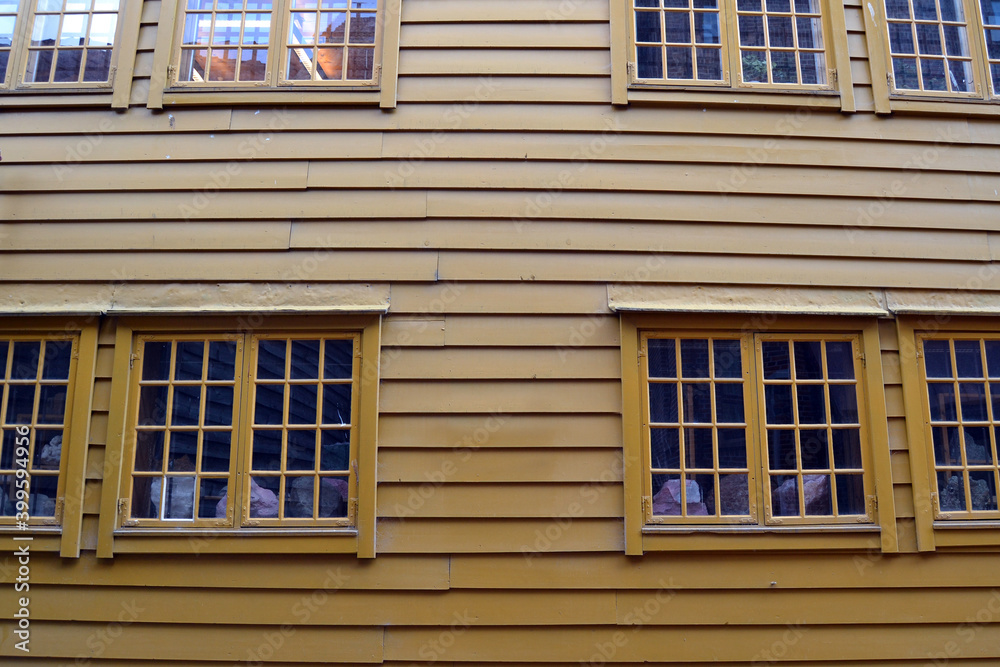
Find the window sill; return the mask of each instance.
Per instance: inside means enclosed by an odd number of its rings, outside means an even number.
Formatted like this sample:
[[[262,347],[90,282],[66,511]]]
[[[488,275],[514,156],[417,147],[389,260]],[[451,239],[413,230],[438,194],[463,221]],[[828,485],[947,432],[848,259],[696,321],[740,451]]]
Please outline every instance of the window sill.
[[[754,526],[718,526],[704,527],[682,526],[645,526],[642,531],[642,545],[644,551],[719,551],[850,550],[881,549],[881,530],[879,525],[864,525],[774,527]]]
[[[0,552],[7,554],[13,553],[19,548],[29,545],[29,552],[52,552],[59,553],[61,548],[62,534],[62,527],[31,527],[27,530],[21,530],[11,526],[3,526],[0,530]]]
[[[96,91],[92,89],[84,91],[62,90],[12,90],[0,92],[0,107],[57,107],[62,106],[85,107],[113,107],[113,94],[111,90],[104,90]]]
[[[284,104],[351,105],[378,105],[382,95],[377,87],[369,86],[361,89],[355,87],[332,89],[265,89],[213,90],[173,89],[164,91],[162,101],[163,107],[178,105],[255,105],[265,103]]]
[[[1000,547],[1000,521],[994,520],[980,521],[933,521],[934,541],[935,547]]]

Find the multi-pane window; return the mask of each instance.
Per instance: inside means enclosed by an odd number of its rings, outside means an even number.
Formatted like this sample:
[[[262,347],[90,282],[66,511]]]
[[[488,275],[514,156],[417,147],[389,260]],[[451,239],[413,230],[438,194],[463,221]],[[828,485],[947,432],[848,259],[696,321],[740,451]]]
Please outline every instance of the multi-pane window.
[[[139,371],[135,376],[129,415],[135,439],[131,452],[130,476],[122,491],[130,500],[122,525],[257,526],[344,525],[353,518],[349,503],[356,480],[352,471],[356,429],[359,338],[355,335],[253,335],[139,335],[134,359]]]
[[[886,20],[892,91],[901,94],[916,94],[940,97],[988,98],[997,96],[1000,89],[1000,0],[883,0],[882,6]]]
[[[378,0],[184,0],[181,8],[179,49],[175,80],[178,85],[210,85],[233,84],[272,86],[313,83],[319,85],[372,83],[376,77],[376,51]]]
[[[933,451],[934,472],[931,483],[935,499],[936,517],[942,519],[1000,519],[996,492],[1000,484],[1000,469],[998,463],[998,435],[1000,431],[1000,339],[976,336],[965,338],[920,338],[918,349],[922,357],[921,369],[926,390],[924,396]]]
[[[637,82],[718,85],[828,88],[826,44],[820,0],[632,0],[635,56],[635,77]]]
[[[13,0],[0,0],[0,86],[89,88],[109,85],[113,69],[114,47],[119,28],[120,0],[33,0],[19,3]]]
[[[672,335],[653,333],[643,335],[644,383],[644,445],[650,466],[646,482],[647,520],[657,523],[837,524],[873,522],[869,497],[873,494],[863,408],[859,340],[855,335],[703,334]]]
[[[1,336],[0,341],[0,462],[0,525],[9,525],[21,520],[31,524],[55,522],[59,514],[58,501],[62,496],[60,472],[63,460],[67,410],[75,368],[75,340],[71,338]]]

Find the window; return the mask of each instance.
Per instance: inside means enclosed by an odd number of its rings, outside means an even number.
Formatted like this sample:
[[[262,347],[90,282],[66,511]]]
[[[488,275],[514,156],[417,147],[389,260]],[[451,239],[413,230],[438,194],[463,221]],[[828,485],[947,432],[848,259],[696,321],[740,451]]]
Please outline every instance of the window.
[[[2,435],[0,446],[0,526],[57,524],[61,518],[61,500],[64,496],[64,444],[67,440],[67,406],[71,404],[77,357],[77,340],[70,336],[44,337],[7,335],[0,333],[0,431]]]
[[[758,101],[764,103],[838,107],[846,111],[854,111],[843,5],[825,0],[628,0],[624,5],[612,3],[612,47],[616,53],[612,70],[616,104],[631,101],[712,101],[711,91],[725,90],[729,94],[713,98],[720,103]],[[778,93],[796,93],[783,99]],[[732,100],[734,90],[742,94]],[[812,95],[807,102],[801,94]]]
[[[888,66],[886,73],[887,86],[883,86],[876,72],[874,83],[883,112],[893,108],[925,108],[918,105],[906,105],[905,97],[946,101],[950,99],[970,101],[996,99],[1000,88],[1000,3],[995,0],[884,0],[877,5],[885,20],[885,32],[869,23],[869,40],[874,52],[881,50],[886,54]],[[891,105],[887,99],[889,95],[905,99]],[[872,42],[872,33],[877,33],[884,45]]]
[[[302,334],[292,336],[276,334],[138,335],[133,360],[135,368],[128,417],[134,440],[128,452],[129,474],[122,484],[121,526],[177,527],[230,527],[349,526],[355,517],[351,500],[357,498],[353,461],[357,458],[358,380],[360,369],[360,334]]]
[[[213,101],[212,93],[221,100],[234,91],[253,92],[269,97],[299,95],[304,91],[336,91],[341,98],[351,99],[350,92],[372,95],[376,102],[385,63],[388,73],[394,79],[396,54],[398,50],[398,0],[176,0],[164,9],[176,18],[176,25],[163,27],[156,61],[169,71],[164,87],[167,100],[187,100],[184,94],[198,92],[200,101]],[[154,89],[152,103],[163,91]]]
[[[997,436],[1000,431],[1000,336],[946,338],[918,336],[921,378],[925,391],[925,410],[929,444],[933,451],[931,484],[933,491],[935,518],[945,520],[968,519],[1000,519],[997,500],[997,489],[1000,484],[1000,469],[998,465]]]
[[[39,92],[110,93],[113,86],[122,85],[126,88],[118,96],[127,102],[128,82],[118,76],[117,63],[123,42],[127,42],[133,51],[137,37],[139,8],[128,8],[119,0],[32,0],[28,2],[0,0],[0,90],[28,93]],[[132,67],[122,67],[122,74],[131,77]],[[77,102],[87,102],[77,97]]]
[[[773,318],[766,329],[748,326],[749,321],[718,315],[660,315],[623,313],[623,357],[624,383],[626,462],[626,544],[629,554],[649,549],[774,548],[856,548],[880,532],[883,550],[896,550],[877,324],[804,317]]]

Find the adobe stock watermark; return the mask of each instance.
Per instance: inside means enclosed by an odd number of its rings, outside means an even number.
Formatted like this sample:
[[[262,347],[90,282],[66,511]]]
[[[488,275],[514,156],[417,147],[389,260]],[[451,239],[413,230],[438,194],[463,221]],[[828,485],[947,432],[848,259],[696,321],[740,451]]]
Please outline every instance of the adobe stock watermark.
[[[677,594],[673,578],[665,580],[661,578],[658,582],[659,588],[643,604],[635,606],[624,615],[622,619],[623,625],[630,626],[630,633],[637,633],[645,626],[651,623],[665,606],[670,603]],[[625,630],[616,630],[607,641],[597,642],[593,645],[594,651],[587,660],[580,660],[582,666],[601,667],[615,658],[621,649],[628,645],[630,637]]]

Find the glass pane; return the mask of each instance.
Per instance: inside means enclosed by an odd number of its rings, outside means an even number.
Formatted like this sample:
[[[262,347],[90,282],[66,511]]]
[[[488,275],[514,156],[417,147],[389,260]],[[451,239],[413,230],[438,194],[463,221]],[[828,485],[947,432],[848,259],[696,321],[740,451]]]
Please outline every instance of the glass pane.
[[[819,469],[829,469],[830,467],[827,430],[823,429],[804,429],[799,432],[802,468],[814,470]]]
[[[961,406],[961,419],[966,422],[971,421],[983,421],[987,420],[987,409],[985,388],[982,384],[974,383],[960,383],[959,387]]]
[[[860,437],[859,429],[834,429],[833,434],[833,443],[834,465],[837,469],[862,469]]]
[[[822,344],[818,341],[795,341],[793,344],[795,359],[795,373],[797,379],[823,379],[822,348]]]
[[[866,513],[863,479],[863,475],[838,475],[836,479],[838,511],[840,515],[862,515]]]
[[[320,471],[335,471],[348,470],[350,461],[350,433],[346,430],[322,430],[320,448]]]
[[[690,516],[707,516],[707,509],[702,501],[702,490],[694,479],[687,478],[683,483],[681,477],[677,475],[654,475],[654,489],[659,487],[653,498],[653,515],[677,516],[681,514],[681,507],[685,505],[685,515]]]
[[[167,470],[174,472],[194,472],[196,467],[198,433],[191,431],[174,431],[170,433],[167,458]]]
[[[326,384],[323,388],[323,405],[322,422],[326,424],[351,424],[351,384]]]
[[[274,470],[279,470],[281,466],[282,444],[282,435],[280,430],[255,430],[253,437],[252,468],[257,471]]]
[[[203,444],[201,469],[206,472],[228,472],[231,452],[230,431],[208,431],[203,434]]]
[[[235,367],[236,343],[232,342],[214,341],[209,344],[209,353],[208,380],[219,381],[232,381],[235,377]]]
[[[719,480],[719,500],[720,510],[719,514],[731,516],[749,516],[749,483],[746,475],[720,475]]]
[[[993,421],[1000,421],[1000,383],[989,383],[992,407],[992,415]]]
[[[795,432],[791,430],[767,430],[768,446],[768,464],[770,470],[795,470],[798,466],[797,449],[795,439]]]
[[[83,52],[79,50],[60,50],[57,54],[56,64],[53,81],[61,83],[76,82],[80,80],[80,72],[81,60]]]
[[[55,517],[56,500],[58,495],[58,477],[53,475],[35,475],[30,478],[29,490],[30,490],[28,509],[29,516],[36,517]]]
[[[288,435],[288,441],[286,459],[286,470],[316,470],[316,432],[312,430],[289,430]]]
[[[771,60],[772,64],[771,77],[773,83],[798,83],[798,77],[795,52],[776,51],[771,53]]]
[[[199,503],[198,518],[224,518],[226,515],[226,505],[227,481],[222,479],[202,479],[200,482]]]
[[[791,13],[791,7],[790,0],[767,0],[765,4],[766,10],[768,12],[787,13]]]
[[[969,473],[972,510],[977,511],[993,511],[997,510],[997,497],[994,473],[991,471],[973,471]]]
[[[6,420],[7,424],[19,424],[30,425],[32,421],[32,415],[34,411],[34,401],[36,385],[13,385],[8,387],[8,402],[6,416]]]
[[[234,81],[235,77],[237,62],[238,50],[234,49],[212,49],[212,59],[209,71],[209,81]]]
[[[59,15],[36,15],[32,32],[31,43],[32,46],[54,46],[57,40],[59,27]]]
[[[164,386],[143,386],[140,390],[140,396],[138,414],[138,425],[166,425],[167,394],[168,388]]]
[[[744,423],[744,410],[743,389],[742,385],[733,383],[719,383],[715,385],[717,423]]]
[[[185,18],[185,26],[183,34],[183,44],[189,45],[202,44],[208,44],[211,32],[211,15],[207,14],[188,14]]]
[[[990,429],[984,426],[977,427],[963,426],[963,433],[964,436],[967,462],[970,465],[981,465],[992,464],[992,451],[989,433]]]
[[[258,384],[256,388],[256,396],[254,420],[254,424],[271,425],[281,424],[284,411],[284,387],[280,385]]]
[[[62,385],[42,385],[39,390],[39,402],[37,418],[37,422],[41,424],[46,424],[61,425],[64,420],[66,396],[66,387]]]
[[[941,18],[944,21],[959,22],[964,22],[964,12],[961,0],[940,0],[940,6]]]
[[[87,16],[76,14],[66,14],[63,18],[61,30],[60,31],[59,44],[63,46],[84,46],[86,42],[87,24]]]
[[[920,53],[930,55],[939,55],[943,54],[941,38],[938,24],[916,24],[917,40]]]
[[[925,364],[925,373],[928,378],[950,378],[953,376],[951,363],[950,346],[948,341],[930,340],[925,340],[923,344]]]
[[[949,69],[949,73],[952,89],[959,92],[970,92],[974,91],[974,83],[971,63],[967,61],[949,61],[948,65]]]
[[[890,46],[892,53],[911,54],[916,54],[912,30],[910,24],[892,23],[888,23]]]
[[[72,352],[72,344],[68,341],[48,341],[45,346],[45,357],[43,368],[42,379],[55,380],[61,379],[66,381],[69,377],[69,371]],[[0,376],[4,372],[0,369]]]
[[[647,339],[648,375],[652,378],[677,378],[675,341],[671,339]]]
[[[319,379],[319,371],[320,341],[316,340],[306,341],[291,341],[291,379]]]
[[[709,341],[705,339],[687,339],[680,341],[681,357],[681,370],[683,378],[709,378]]]
[[[200,341],[192,342],[177,342],[174,379],[182,381],[189,380],[201,380],[204,354],[204,344]]]
[[[943,61],[939,60],[920,60],[923,89],[928,90],[943,91],[947,90],[946,74]]]
[[[171,346],[170,342],[146,342],[143,347],[143,356],[142,379],[147,380],[166,381],[169,377]]]
[[[766,418],[768,424],[793,424],[792,386],[787,385],[766,385],[765,390]]]
[[[25,77],[27,81],[35,83],[45,83],[49,82],[53,60],[53,51],[30,51],[28,61]]]
[[[783,16],[770,16],[767,20],[769,43],[769,47],[786,47],[790,48],[795,46],[792,18]]]
[[[324,345],[324,379],[350,379],[353,374],[353,340],[327,340]]]
[[[198,425],[201,411],[201,386],[176,386],[174,389],[171,425]]]
[[[784,341],[764,341],[761,345],[761,353],[763,370],[765,379],[790,379],[790,364],[788,343]]]
[[[112,54],[112,50],[108,49],[102,50],[92,49],[87,51],[86,62],[84,68],[83,81],[88,82],[106,82],[109,78]]]
[[[260,379],[285,379],[285,363],[286,345],[285,341],[279,340],[259,340],[257,376]]]
[[[667,78],[672,79],[689,79],[693,78],[693,66],[691,49],[687,47],[666,47],[667,61]]]
[[[329,518],[346,517],[349,497],[347,477],[323,477],[320,482],[318,518]]]
[[[368,80],[372,78],[374,70],[374,49],[366,47],[354,48],[348,48],[348,53],[346,75],[346,80]]]
[[[932,432],[936,464],[940,466],[957,466],[961,465],[960,443],[960,438],[957,427],[933,427]]]
[[[745,468],[747,464],[746,447],[746,429],[720,428],[717,431],[719,464],[719,468]]]
[[[914,17],[918,20],[925,20],[936,21],[938,18],[937,13],[936,0],[913,0]]]
[[[280,489],[280,480],[275,477],[267,477],[255,476],[251,478],[250,501],[250,517],[255,518],[278,518],[279,508],[278,493]]]
[[[58,470],[60,465],[62,444],[62,430],[37,430],[35,436],[34,456],[32,464],[36,470]]]
[[[353,44],[375,44],[376,25],[375,14],[369,13],[351,13],[351,19],[349,41]]]
[[[946,50],[949,56],[969,56],[968,43],[964,28],[952,25],[943,26],[945,38]]]
[[[161,478],[135,477],[133,482],[130,511],[132,518],[137,519],[145,518],[149,519],[158,517],[158,510],[160,499]],[[154,489],[154,480],[156,484]]]
[[[930,412],[932,421],[957,421],[957,416],[956,402],[954,391],[954,386],[950,383],[929,383],[928,388],[930,408]]]
[[[709,383],[682,383],[682,403],[683,419],[684,423],[711,423],[712,419],[711,392]]]
[[[37,341],[31,341],[29,342],[17,342],[13,343],[12,364],[10,378],[17,380],[37,379],[38,375],[39,365],[41,350],[41,344]]]
[[[286,482],[287,487],[285,501],[284,516],[290,518],[312,518],[314,502],[314,477],[287,477]]]
[[[665,41],[668,43],[683,44],[687,44],[691,43],[691,35],[690,18],[688,13],[673,12],[669,12],[664,15],[665,31]],[[670,59],[668,51],[668,64]]]
[[[754,15],[739,15],[739,24],[740,46],[766,46],[764,28],[763,17]]]
[[[167,482],[163,500],[164,506],[163,519],[194,519],[194,501],[195,481],[194,477],[166,477]]]
[[[651,464],[652,469],[680,469],[680,462],[679,430],[673,428],[652,428],[650,432]]]
[[[663,69],[663,55],[661,47],[637,47],[638,77],[641,79],[660,79],[664,78]]]
[[[259,14],[255,13],[246,15],[242,43],[246,45],[269,45],[270,27],[271,18],[269,14]]]
[[[715,340],[713,343],[714,365],[714,373],[716,378],[742,378],[741,344],[739,340]]]
[[[938,498],[941,511],[965,511],[967,506],[965,495],[965,487],[961,473],[955,473],[943,471],[938,473],[937,477],[938,487]]]
[[[649,383],[650,421],[657,423],[678,423],[677,385],[673,383]]]
[[[798,484],[796,476],[771,476],[771,487],[772,513],[776,516],[796,516],[801,515],[801,507],[798,495]]]
[[[712,432],[712,428],[686,428],[684,432],[686,467],[689,468],[714,469],[714,448]]]
[[[652,42],[657,43],[661,41],[660,12],[636,12],[636,42]]]
[[[164,468],[163,456],[164,436],[164,431],[137,431],[136,436],[134,471],[162,472]]]
[[[232,424],[233,410],[233,388],[228,386],[208,386],[206,390],[205,425],[212,426],[228,426]]]
[[[802,480],[806,515],[832,515],[832,500],[829,475],[803,475]]]
[[[855,424],[859,423],[857,394],[855,385],[829,385],[831,417],[831,424]]]
[[[920,90],[919,80],[918,82],[916,61],[911,59],[893,58],[894,85],[896,89],[904,90]]]
[[[818,18],[811,18],[797,17],[796,24],[799,48],[814,48],[818,49],[823,47],[822,31],[822,21]]]
[[[702,474],[700,475],[692,475],[691,478],[697,486],[701,500],[701,504],[705,507],[704,515],[717,516],[715,498],[715,474]],[[689,515],[691,507],[689,503]]]
[[[981,354],[979,341],[954,341],[955,355],[957,371],[958,378],[984,378]]]

